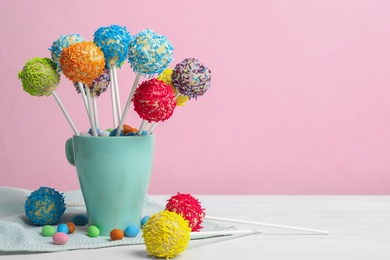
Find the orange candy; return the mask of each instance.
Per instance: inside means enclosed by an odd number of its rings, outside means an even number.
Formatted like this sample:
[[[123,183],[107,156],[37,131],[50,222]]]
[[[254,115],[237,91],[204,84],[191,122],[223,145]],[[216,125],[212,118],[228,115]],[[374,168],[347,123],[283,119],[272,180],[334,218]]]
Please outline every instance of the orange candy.
[[[122,240],[124,236],[124,232],[122,230],[118,229],[113,229],[110,233],[110,238],[113,240]]]
[[[66,224],[68,227],[68,231],[69,229],[68,234],[70,234],[74,232],[76,228],[74,224],[71,222],[67,222]]]
[[[123,127],[124,134],[131,133],[129,132],[133,133],[137,133],[138,131],[138,129],[134,128],[133,128],[130,126],[126,124],[124,124]]]

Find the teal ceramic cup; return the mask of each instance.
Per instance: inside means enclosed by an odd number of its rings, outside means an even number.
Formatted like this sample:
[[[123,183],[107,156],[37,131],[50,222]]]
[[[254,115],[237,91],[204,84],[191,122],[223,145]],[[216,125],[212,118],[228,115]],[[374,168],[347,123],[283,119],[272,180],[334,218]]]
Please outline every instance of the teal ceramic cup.
[[[108,237],[111,231],[116,228],[123,230],[130,225],[135,225],[140,226],[144,201],[149,183],[152,167],[154,155],[155,134],[151,135],[116,137],[105,137],[75,136],[67,140],[66,145],[66,155],[69,163],[76,166],[79,182],[86,206],[88,220],[88,224],[97,226],[100,230],[100,235]]]

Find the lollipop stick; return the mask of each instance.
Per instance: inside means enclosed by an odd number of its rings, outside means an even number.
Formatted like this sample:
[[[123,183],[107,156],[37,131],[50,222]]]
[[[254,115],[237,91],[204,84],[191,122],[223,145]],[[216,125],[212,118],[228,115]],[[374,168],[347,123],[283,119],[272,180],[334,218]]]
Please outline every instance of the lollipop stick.
[[[96,128],[99,128],[98,118],[97,105],[97,99],[96,95],[92,97],[93,109],[94,113],[94,117]]]
[[[191,239],[202,238],[206,236],[218,236],[235,235],[254,234],[259,234],[263,232],[263,230],[259,229],[246,229],[242,230],[228,230],[216,231],[192,232],[190,233],[190,237]]]
[[[142,120],[142,122],[139,128],[137,135],[139,135],[139,137],[142,133],[142,132],[145,128],[147,124],[147,121],[146,120]]]
[[[111,82],[110,80],[111,90],[110,88],[111,95],[112,111],[113,119],[114,129],[118,124],[117,114],[116,97],[115,99],[116,94],[115,93],[114,82],[113,77],[114,79],[113,73],[113,69],[111,68],[109,69],[110,77]]]
[[[97,136],[96,128],[95,123],[94,117],[92,112],[93,110],[93,108],[91,96],[89,87],[86,87],[86,88],[87,95],[88,105],[90,109],[89,118],[93,136]]]
[[[121,112],[120,98],[119,91],[119,87],[117,73],[117,69],[116,65],[113,65],[113,73],[114,79],[115,93],[117,109],[118,116],[118,120],[121,120],[122,117]]]
[[[204,220],[210,220],[228,222],[236,223],[253,225],[262,226],[272,227],[286,229],[302,231],[310,232],[319,234],[328,235],[331,233],[328,231],[313,229],[304,228],[298,227],[281,225],[273,224],[258,222],[242,220],[233,219],[217,217],[207,216],[205,216]]]
[[[59,98],[55,91],[52,91],[52,94],[56,101],[60,107],[68,122],[73,130],[75,135],[79,135],[79,133],[76,128],[71,119],[65,108]]]
[[[87,112],[89,116],[89,108],[86,95],[85,92],[83,83],[79,82],[78,83],[80,91],[84,104],[85,107],[87,111]]]
[[[126,103],[125,109],[124,109],[122,117],[120,120],[120,123],[118,127],[117,136],[119,136],[120,132],[120,131],[123,127],[123,125],[127,115],[131,102],[133,96],[135,91],[136,87],[138,84],[140,78],[140,74],[137,74],[135,79],[133,85]]]
[[[153,122],[151,126],[148,131],[149,136],[151,134],[152,134],[158,123],[157,122]]]

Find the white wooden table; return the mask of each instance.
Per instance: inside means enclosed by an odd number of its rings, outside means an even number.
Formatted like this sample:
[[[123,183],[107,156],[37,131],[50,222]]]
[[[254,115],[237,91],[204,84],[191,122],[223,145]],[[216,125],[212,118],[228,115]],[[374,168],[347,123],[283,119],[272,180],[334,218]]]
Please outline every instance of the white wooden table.
[[[196,196],[206,209],[207,215],[263,222],[276,224],[303,227],[330,231],[330,235],[314,235],[303,232],[265,227],[255,227],[264,229],[264,234],[221,237],[190,241],[189,248],[175,259],[184,260],[217,259],[263,259],[310,260],[333,259],[352,260],[363,259],[386,260],[390,259],[390,196]],[[147,256],[144,245],[133,245],[89,250],[80,250],[52,253],[0,255],[0,259],[54,259],[58,260],[63,259],[154,259]],[[170,196],[152,196],[154,201],[164,203]],[[241,229],[253,228],[253,226],[238,224],[231,224]]]

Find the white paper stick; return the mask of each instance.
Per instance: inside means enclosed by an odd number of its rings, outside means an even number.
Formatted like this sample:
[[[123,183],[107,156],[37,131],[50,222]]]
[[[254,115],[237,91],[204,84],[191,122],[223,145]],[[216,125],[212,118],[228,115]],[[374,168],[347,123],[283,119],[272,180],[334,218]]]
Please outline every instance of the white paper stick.
[[[120,123],[118,127],[119,128],[116,135],[119,136],[120,130],[122,130],[124,122],[126,118],[131,102],[133,96],[136,88],[138,84],[140,78],[140,74],[137,73],[135,80],[134,79],[133,85],[127,100],[125,108],[123,112],[122,118],[120,119]]]
[[[94,116],[95,124],[96,128],[99,128],[98,117],[97,101],[97,97],[96,95],[92,97],[93,106]]]
[[[67,120],[71,127],[74,132],[75,135],[79,135],[79,133],[70,117],[62,103],[59,98],[55,91],[52,91],[52,94],[55,99],[57,103],[60,107]]]
[[[113,124],[114,124],[113,128],[117,127],[118,123],[117,114],[116,97],[114,85],[114,79],[113,72],[112,68],[109,69],[110,77],[110,84],[111,100],[112,108]]]
[[[156,128],[158,123],[157,122],[153,122],[150,128],[149,127],[148,133],[149,135],[153,133],[154,129]]]
[[[113,65],[113,72],[114,80],[115,92],[116,102],[117,108],[118,120],[121,120],[122,117],[121,112],[120,98],[119,91],[119,87],[117,73],[117,69],[116,65]]]
[[[141,124],[137,133],[138,136],[142,135],[142,132],[145,128],[148,122],[146,120],[142,120]]]
[[[243,230],[230,230],[210,231],[190,232],[190,238],[192,239],[201,238],[207,236],[217,236],[236,235],[255,234],[259,234],[263,232],[263,230],[259,229],[247,229]]]
[[[92,136],[97,136],[96,127],[94,118],[93,114],[93,108],[91,96],[89,87],[86,87],[87,97],[88,105],[90,109],[89,112],[89,118],[92,131]]]
[[[328,235],[331,233],[329,231],[313,229],[304,228],[298,227],[281,225],[258,222],[242,220],[233,219],[217,217],[207,216],[205,216],[204,220],[210,220],[228,222],[244,224],[260,226],[264,226],[271,227],[286,229],[302,231],[310,232],[319,234]]]
[[[79,82],[78,83],[80,91],[84,104],[85,107],[88,114],[89,115],[90,111],[89,113],[89,108],[86,95],[85,92],[83,83]]]

